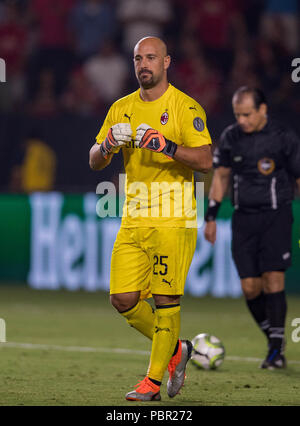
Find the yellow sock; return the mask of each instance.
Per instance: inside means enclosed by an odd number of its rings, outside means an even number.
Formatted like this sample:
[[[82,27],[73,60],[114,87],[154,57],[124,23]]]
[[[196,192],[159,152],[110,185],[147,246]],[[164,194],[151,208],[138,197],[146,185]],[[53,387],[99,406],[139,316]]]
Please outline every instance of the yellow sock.
[[[155,322],[155,329],[153,337],[152,349],[151,353],[150,362],[147,375],[150,378],[161,382],[171,357],[172,356],[179,337],[180,327],[180,305],[175,305],[171,307],[168,304],[167,307],[158,307],[155,312],[156,321]]]
[[[150,304],[144,300],[140,300],[133,308],[125,312],[121,313],[126,319],[129,324],[147,337],[152,340],[154,331],[155,313]]]

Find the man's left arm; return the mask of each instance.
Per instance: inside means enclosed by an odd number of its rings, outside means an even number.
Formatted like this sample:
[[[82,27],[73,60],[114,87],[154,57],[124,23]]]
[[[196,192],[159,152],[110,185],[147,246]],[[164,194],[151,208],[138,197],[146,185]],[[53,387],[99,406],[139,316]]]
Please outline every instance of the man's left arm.
[[[173,158],[194,170],[204,173],[208,173],[212,167],[212,158],[211,145],[205,145],[198,147],[185,147],[178,144],[175,154]]]
[[[174,142],[166,138],[158,131],[143,123],[137,129],[135,141],[136,146],[150,150],[159,153],[161,153],[187,166],[196,171],[207,173],[212,167],[212,158],[211,147],[209,144],[196,147],[189,147],[178,145]]]

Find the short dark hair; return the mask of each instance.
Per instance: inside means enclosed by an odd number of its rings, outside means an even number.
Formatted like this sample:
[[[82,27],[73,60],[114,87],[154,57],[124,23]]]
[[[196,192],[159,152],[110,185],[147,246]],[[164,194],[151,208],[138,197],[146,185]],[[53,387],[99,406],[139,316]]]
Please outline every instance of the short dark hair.
[[[256,109],[259,109],[260,105],[263,104],[267,104],[266,96],[265,95],[261,89],[257,88],[252,88],[247,86],[243,86],[241,87],[235,91],[232,99],[235,99],[237,103],[240,103],[245,95],[251,95],[253,99],[254,103]]]

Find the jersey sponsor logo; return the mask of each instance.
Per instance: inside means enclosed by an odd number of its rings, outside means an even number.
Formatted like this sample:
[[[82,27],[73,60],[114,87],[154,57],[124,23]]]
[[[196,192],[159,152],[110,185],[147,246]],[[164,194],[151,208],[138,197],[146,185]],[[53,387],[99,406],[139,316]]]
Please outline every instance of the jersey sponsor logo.
[[[203,120],[199,117],[195,117],[193,121],[193,125],[196,130],[200,132],[204,130],[205,126]]]
[[[128,142],[127,141],[126,146],[127,148],[131,148],[136,149],[134,148],[138,148],[140,147],[135,145],[135,141],[133,140],[132,140]]]
[[[263,158],[259,160],[257,164],[258,170],[264,175],[268,175],[272,173],[274,171],[275,167],[275,163],[273,159],[267,158]]]
[[[285,261],[286,260],[290,258],[290,252],[287,252],[283,254],[282,257]]]
[[[196,105],[192,106],[194,107],[189,107],[190,110],[197,110]]]
[[[232,159],[236,162],[241,162],[242,160],[242,156],[236,156]]]
[[[168,122],[169,116],[167,111],[165,111],[161,116],[160,121],[162,125],[164,125]]]

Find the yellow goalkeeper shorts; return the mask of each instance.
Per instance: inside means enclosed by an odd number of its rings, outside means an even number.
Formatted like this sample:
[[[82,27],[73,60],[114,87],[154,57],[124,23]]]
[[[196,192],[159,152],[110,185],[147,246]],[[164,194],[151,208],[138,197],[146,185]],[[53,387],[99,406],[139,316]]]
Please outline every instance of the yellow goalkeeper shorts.
[[[169,295],[183,295],[186,278],[195,251],[197,236],[197,228],[125,228],[121,227],[119,231],[112,251],[110,285],[110,294],[114,294],[140,291],[142,299],[150,297],[152,294]]]

